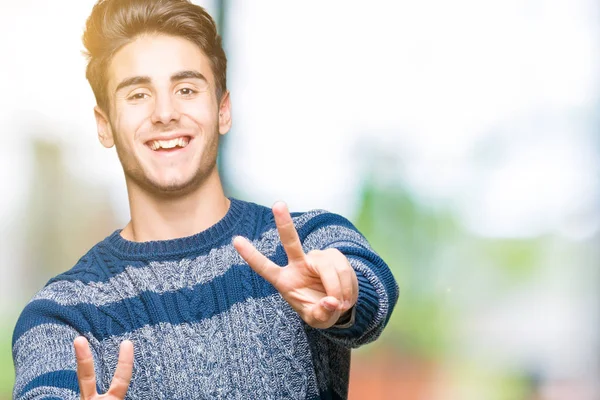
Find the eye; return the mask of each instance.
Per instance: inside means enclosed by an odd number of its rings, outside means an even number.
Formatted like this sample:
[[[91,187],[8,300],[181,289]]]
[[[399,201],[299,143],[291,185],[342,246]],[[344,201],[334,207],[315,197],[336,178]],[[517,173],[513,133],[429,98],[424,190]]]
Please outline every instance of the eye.
[[[127,98],[129,99],[127,100],[140,100],[144,99],[149,96],[148,95],[147,93],[136,93]]]
[[[196,91],[190,88],[183,88],[179,90],[178,90],[177,94],[178,93],[184,96],[190,96],[196,93]]]

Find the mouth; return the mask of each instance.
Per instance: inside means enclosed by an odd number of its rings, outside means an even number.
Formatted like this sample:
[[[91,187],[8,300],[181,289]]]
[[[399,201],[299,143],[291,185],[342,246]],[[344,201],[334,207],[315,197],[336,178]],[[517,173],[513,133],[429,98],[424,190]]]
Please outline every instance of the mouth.
[[[180,136],[175,138],[165,139],[156,139],[150,140],[145,143],[152,151],[157,152],[173,152],[187,147],[191,140],[191,136]]]

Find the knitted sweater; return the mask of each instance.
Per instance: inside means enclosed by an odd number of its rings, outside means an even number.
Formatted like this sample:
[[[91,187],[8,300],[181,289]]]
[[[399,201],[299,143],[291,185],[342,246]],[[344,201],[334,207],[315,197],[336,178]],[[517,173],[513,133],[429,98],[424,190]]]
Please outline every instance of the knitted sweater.
[[[398,287],[388,267],[349,221],[338,215],[321,210],[291,214],[305,251],[336,247],[348,258],[358,277],[359,294],[352,326],[334,326],[328,329],[316,329],[308,326],[272,286],[249,267],[232,246],[232,238],[239,235],[249,238],[255,247],[278,265],[287,265],[287,257],[281,244],[271,209],[231,198],[231,206],[223,219],[203,232],[185,238],[138,243],[124,240],[118,230],[96,245],[70,270],[54,278],[29,302],[17,322],[12,341],[16,377],[14,399],[79,399],[73,340],[80,334],[88,339],[94,357],[98,392],[107,391],[116,368],[120,342],[127,338],[134,343],[134,370],[126,399],[338,399],[347,397],[351,349],[375,340],[386,325],[398,297]]]

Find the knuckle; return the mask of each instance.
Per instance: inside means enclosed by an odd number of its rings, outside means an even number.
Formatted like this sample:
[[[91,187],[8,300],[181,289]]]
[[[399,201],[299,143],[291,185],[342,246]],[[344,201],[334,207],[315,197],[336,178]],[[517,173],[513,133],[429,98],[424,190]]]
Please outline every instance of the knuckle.
[[[267,269],[269,264],[269,260],[268,259],[264,259],[260,264],[260,270],[265,270]]]
[[[85,385],[85,384],[94,383],[95,383],[95,376],[93,375],[87,375],[89,376],[84,376],[79,379],[81,383]]]
[[[351,279],[353,272],[354,271],[350,268],[343,266],[337,266],[335,267],[337,272],[340,277],[346,280]]]
[[[78,364],[86,364],[94,361],[92,356],[88,354],[82,355],[77,355],[76,353],[76,359]]]

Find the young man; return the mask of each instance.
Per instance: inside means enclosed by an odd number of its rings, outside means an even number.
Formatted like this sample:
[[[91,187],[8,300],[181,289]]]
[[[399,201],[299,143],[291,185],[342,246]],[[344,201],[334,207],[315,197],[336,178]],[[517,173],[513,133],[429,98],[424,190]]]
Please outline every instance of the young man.
[[[130,399],[288,399],[347,398],[350,349],[377,339],[387,322],[398,296],[398,288],[388,268],[353,225],[341,216],[320,210],[290,214],[284,203],[276,203],[272,209],[224,196],[216,165],[219,136],[227,133],[231,125],[231,101],[226,86],[226,59],[213,21],[203,9],[184,0],[102,0],[94,7],[83,38],[89,57],[87,76],[98,102],[95,108],[99,140],[107,148],[115,146],[124,170],[131,213],[131,222],[92,248],[71,270],[52,279],[28,304],[19,319],[13,336],[13,354],[16,371],[15,399],[85,398]]]

